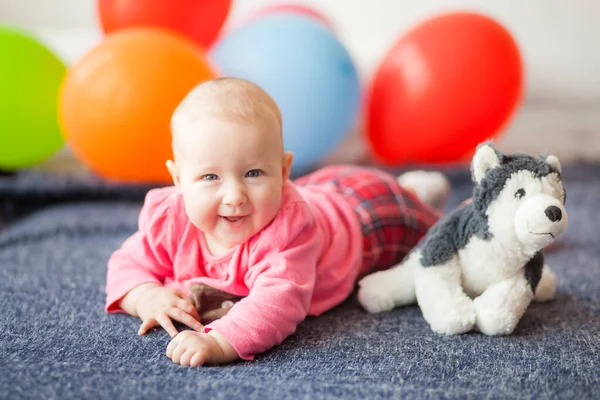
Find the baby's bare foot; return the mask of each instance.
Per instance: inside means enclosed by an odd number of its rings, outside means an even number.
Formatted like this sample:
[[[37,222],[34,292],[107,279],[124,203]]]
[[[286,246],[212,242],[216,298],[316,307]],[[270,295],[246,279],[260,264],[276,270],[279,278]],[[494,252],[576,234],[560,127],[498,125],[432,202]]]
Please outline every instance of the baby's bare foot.
[[[443,209],[448,198],[451,187],[449,181],[442,173],[435,171],[416,170],[414,171],[409,171],[401,175],[397,178],[398,182],[406,189],[412,191],[423,202],[437,209]]]

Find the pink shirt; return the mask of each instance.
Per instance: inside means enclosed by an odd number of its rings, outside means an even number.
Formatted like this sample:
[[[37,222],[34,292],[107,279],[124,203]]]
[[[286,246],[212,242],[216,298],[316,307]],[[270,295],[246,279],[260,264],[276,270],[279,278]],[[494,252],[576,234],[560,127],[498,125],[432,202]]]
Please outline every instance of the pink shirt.
[[[352,291],[361,265],[363,240],[357,215],[342,196],[325,186],[296,187],[291,181],[284,184],[282,206],[274,220],[261,231],[246,242],[236,246],[222,256],[215,257],[209,251],[202,232],[191,223],[185,212],[182,196],[173,186],[149,191],[139,217],[139,230],[124,242],[121,248],[115,251],[108,262],[106,311],[111,312],[123,312],[118,305],[120,299],[133,288],[143,283],[154,282],[189,293],[189,284],[203,283],[226,292],[245,297],[232,308],[226,316],[206,326],[206,331],[214,329],[227,339],[243,359],[251,360],[253,356],[278,344],[295,331],[298,324],[308,315],[319,315],[344,301]]]

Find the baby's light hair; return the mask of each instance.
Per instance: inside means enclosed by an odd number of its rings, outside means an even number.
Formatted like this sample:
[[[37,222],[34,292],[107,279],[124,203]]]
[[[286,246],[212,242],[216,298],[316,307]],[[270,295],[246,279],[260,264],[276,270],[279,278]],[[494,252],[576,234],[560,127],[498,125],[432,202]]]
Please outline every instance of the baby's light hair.
[[[279,107],[270,95],[255,83],[241,78],[221,77],[202,82],[189,92],[174,111],[171,120],[171,129],[174,141],[179,131],[190,129],[196,121],[208,115],[221,117],[244,123],[254,123],[271,119],[276,120],[281,135],[282,129],[282,117]]]

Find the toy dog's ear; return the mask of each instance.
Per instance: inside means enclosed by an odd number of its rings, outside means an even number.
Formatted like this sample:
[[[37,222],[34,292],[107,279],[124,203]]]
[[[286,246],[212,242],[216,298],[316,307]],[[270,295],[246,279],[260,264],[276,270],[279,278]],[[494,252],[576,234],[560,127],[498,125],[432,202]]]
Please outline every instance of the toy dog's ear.
[[[562,170],[560,162],[557,156],[553,155],[548,155],[545,159],[546,163],[550,165],[552,168],[560,174],[562,173]]]
[[[477,150],[473,158],[471,166],[472,178],[475,183],[480,183],[488,171],[500,165],[500,161],[499,156],[495,149],[489,143],[485,143],[478,146]]]

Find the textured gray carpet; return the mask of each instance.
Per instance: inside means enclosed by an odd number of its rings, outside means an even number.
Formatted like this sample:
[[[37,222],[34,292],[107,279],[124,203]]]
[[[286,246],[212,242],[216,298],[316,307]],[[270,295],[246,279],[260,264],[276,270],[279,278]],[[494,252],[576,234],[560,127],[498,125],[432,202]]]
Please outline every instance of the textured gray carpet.
[[[581,165],[568,168],[565,173],[570,227],[546,259],[560,277],[559,292],[554,303],[532,305],[511,337],[487,337],[476,333],[447,338],[432,333],[416,306],[398,309],[386,314],[370,315],[362,311],[353,297],[336,309],[320,317],[307,319],[285,343],[249,363],[240,362],[227,366],[191,369],[174,365],[164,354],[169,337],[161,330],[140,338],[136,334],[139,322],[133,317],[103,313],[106,260],[114,249],[135,229],[140,202],[147,188],[108,185],[98,181],[83,181],[26,173],[0,178],[0,225],[0,320],[0,399],[125,398],[221,398],[225,399],[414,398],[570,398],[587,399],[600,397],[600,226],[600,166]],[[466,170],[450,172],[455,187],[449,207],[468,196],[471,189]]]

